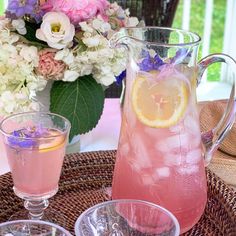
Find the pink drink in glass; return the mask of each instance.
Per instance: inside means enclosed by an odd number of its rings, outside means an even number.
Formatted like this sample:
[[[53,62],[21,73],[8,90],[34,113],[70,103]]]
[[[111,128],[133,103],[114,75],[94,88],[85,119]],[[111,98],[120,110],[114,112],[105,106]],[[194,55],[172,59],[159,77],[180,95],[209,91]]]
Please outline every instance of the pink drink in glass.
[[[163,128],[154,128],[146,125],[138,119],[133,107],[131,90],[132,91],[134,82],[139,76],[128,74],[129,80],[127,80],[126,97],[123,111],[122,124],[112,187],[112,199],[137,199],[149,201],[164,207],[174,214],[180,223],[182,233],[190,229],[200,218],[204,210],[207,198],[207,192],[205,171],[201,138],[197,109],[195,105],[195,94],[189,95],[187,105],[184,113],[180,120],[175,124],[169,127]],[[197,78],[189,78],[189,86],[195,87],[195,83],[191,82]],[[181,72],[181,76],[188,76],[187,70]],[[196,91],[192,87],[191,91]]]
[[[9,144],[6,144],[6,149],[8,160],[11,170],[14,183],[14,190],[17,194],[17,195],[25,198],[35,196],[33,197],[38,197],[43,196],[44,198],[48,198],[56,193],[58,189],[58,184],[59,180],[64,157],[65,153],[65,142],[66,138],[64,133],[64,136],[60,130],[51,129],[47,131],[50,138],[45,137],[40,140],[37,147],[15,147]]]

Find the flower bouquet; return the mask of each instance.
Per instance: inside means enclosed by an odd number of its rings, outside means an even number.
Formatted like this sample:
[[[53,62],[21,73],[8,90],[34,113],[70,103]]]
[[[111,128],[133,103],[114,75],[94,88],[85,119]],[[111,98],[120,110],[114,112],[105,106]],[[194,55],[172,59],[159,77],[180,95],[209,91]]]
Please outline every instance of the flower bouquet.
[[[62,115],[69,119],[72,125],[70,140],[76,135],[88,132],[97,125],[103,110],[104,100],[104,90],[124,73],[126,62],[126,54],[124,49],[110,49],[109,44],[109,38],[123,26],[135,26],[139,23],[137,17],[129,17],[129,10],[124,10],[116,3],[110,3],[106,0],[9,0],[5,15],[0,19],[0,117],[14,113],[32,110],[40,110],[43,106],[37,98],[38,93],[45,90],[46,86],[50,83],[50,103],[49,110]]]

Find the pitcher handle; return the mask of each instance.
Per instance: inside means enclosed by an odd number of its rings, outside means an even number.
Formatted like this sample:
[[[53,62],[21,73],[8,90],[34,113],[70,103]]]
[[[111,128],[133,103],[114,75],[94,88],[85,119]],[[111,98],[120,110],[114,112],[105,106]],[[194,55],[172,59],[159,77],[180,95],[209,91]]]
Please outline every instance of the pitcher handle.
[[[218,62],[223,62],[230,66],[232,69],[234,73],[233,74],[233,79],[231,91],[230,96],[228,100],[227,106],[224,113],[222,117],[216,126],[212,129],[204,133],[202,133],[202,141],[205,147],[205,165],[207,166],[210,162],[214,152],[215,152],[218,147],[232,127],[234,123],[235,119],[236,111],[236,103],[235,90],[236,68],[236,61],[231,57],[227,55],[223,54],[212,54],[202,59],[198,62],[199,73],[198,74],[198,85],[201,81],[201,79],[204,72],[207,67],[212,64]]]

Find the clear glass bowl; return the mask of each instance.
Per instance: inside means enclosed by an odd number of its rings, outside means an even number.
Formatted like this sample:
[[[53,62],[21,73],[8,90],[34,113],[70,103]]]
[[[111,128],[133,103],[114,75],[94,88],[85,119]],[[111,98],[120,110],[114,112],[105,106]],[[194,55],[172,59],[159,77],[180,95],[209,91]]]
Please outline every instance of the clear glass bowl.
[[[72,236],[68,231],[61,227],[55,224],[43,221],[35,220],[18,220],[14,221],[10,221],[3,223],[0,224],[0,235],[3,236]]]
[[[144,201],[138,200],[127,200],[123,199],[121,200],[114,200],[101,203],[94,206],[88,209],[80,215],[75,224],[75,230],[76,236],[137,236],[146,236],[150,235],[154,236],[178,236],[180,232],[179,224],[177,220],[174,215],[162,207],[152,203]]]

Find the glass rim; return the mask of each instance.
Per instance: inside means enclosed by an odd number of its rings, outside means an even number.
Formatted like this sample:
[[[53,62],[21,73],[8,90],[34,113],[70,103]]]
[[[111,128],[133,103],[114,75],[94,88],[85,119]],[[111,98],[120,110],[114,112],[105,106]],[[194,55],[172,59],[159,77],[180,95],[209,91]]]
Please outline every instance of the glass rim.
[[[135,27],[135,26],[133,27],[124,27],[122,28],[127,30],[132,29],[149,29],[164,30],[172,32],[178,32],[182,33],[186,35],[192,35],[196,37],[196,40],[191,41],[193,42],[179,43],[168,43],[154,42],[137,39],[137,38],[129,36],[128,37],[133,39],[136,41],[147,44],[152,45],[170,47],[177,47],[190,46],[194,46],[199,45],[199,44],[201,41],[201,37],[197,33],[182,29],[168,27],[150,26],[139,26]],[[126,37],[125,35],[124,37]]]
[[[17,220],[9,221],[1,223],[0,222],[0,227],[4,226],[8,226],[9,224],[9,226],[16,223],[35,223],[41,225],[53,226],[54,227],[60,230],[64,233],[65,233],[69,236],[72,236],[72,234],[67,230],[62,227],[62,226],[55,224],[54,223],[41,220],[29,220],[26,219],[22,220]]]
[[[10,115],[1,120],[0,125],[0,134],[1,132],[4,136],[11,137],[17,137],[13,135],[12,134],[5,131],[2,126],[3,126],[4,122],[5,122],[13,117],[21,116],[26,115],[28,115],[33,114],[31,115],[37,114],[41,114],[57,116],[58,117],[65,121],[68,125],[68,126],[67,130],[61,132],[60,134],[56,135],[51,135],[47,137],[24,137],[21,139],[26,140],[42,140],[49,139],[62,136],[66,134],[70,129],[71,128],[71,124],[69,120],[63,116],[55,113],[50,112],[32,111],[28,111],[30,112],[25,112],[17,113]]]
[[[87,213],[91,212],[96,209],[106,206],[112,205],[118,203],[129,203],[140,204],[153,207],[160,210],[170,217],[174,223],[176,227],[176,231],[175,236],[179,236],[180,232],[180,226],[178,221],[174,214],[165,208],[157,204],[143,200],[133,199],[114,199],[116,200],[111,200],[99,203],[85,210],[77,219],[75,223],[74,228],[76,235],[80,235],[78,231],[79,229],[78,225],[79,226],[83,218]]]

